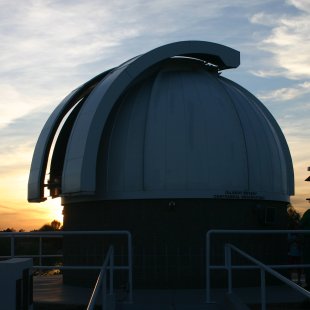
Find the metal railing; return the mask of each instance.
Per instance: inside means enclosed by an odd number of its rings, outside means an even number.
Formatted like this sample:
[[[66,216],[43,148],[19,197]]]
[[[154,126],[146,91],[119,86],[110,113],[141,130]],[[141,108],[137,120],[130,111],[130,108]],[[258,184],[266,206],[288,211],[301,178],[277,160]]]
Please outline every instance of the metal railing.
[[[236,252],[240,255],[244,257],[259,267],[260,271],[261,297],[261,310],[266,310],[266,288],[265,273],[267,272],[269,273],[290,287],[296,290],[304,295],[305,297],[310,298],[310,292],[309,292],[300,286],[296,284],[279,273],[243,251],[231,244],[225,244],[225,264],[228,274],[228,293],[231,294],[232,292],[232,271],[231,254],[232,250]]]
[[[98,277],[93,291],[89,302],[86,310],[93,310],[96,304],[96,300],[98,296],[100,289],[102,289],[101,292],[102,296],[101,308],[105,310],[109,310],[115,307],[113,299],[114,291],[113,283],[114,255],[114,250],[113,246],[110,246],[107,254]],[[109,270],[109,299],[110,303],[108,306],[107,295],[107,276]],[[108,267],[109,264],[109,269]]]
[[[260,235],[279,235],[283,234],[284,235],[289,233],[306,234],[310,234],[310,230],[229,230],[226,229],[222,230],[209,230],[206,234],[206,293],[205,291],[206,297],[206,303],[214,303],[211,300],[211,270],[225,270],[227,266],[223,265],[211,265],[211,237],[215,235],[222,235],[226,234],[231,236],[232,235],[243,235],[247,234]],[[279,265],[275,264],[273,265],[266,265],[267,267],[277,269],[286,269],[299,267],[300,268],[310,268],[310,264],[303,264],[293,265],[283,264]],[[259,269],[259,266],[247,265],[234,265],[230,267],[233,269]]]
[[[48,269],[71,270],[99,270],[103,267],[101,266],[81,265],[81,266],[76,265],[72,266],[68,265],[64,266],[46,265],[42,265],[42,258],[52,258],[63,257],[63,254],[43,254],[42,248],[43,238],[62,238],[65,236],[94,236],[92,235],[101,236],[115,236],[122,235],[127,237],[127,245],[128,249],[127,258],[127,265],[114,265],[114,270],[128,270],[128,301],[132,303],[133,293],[133,286],[132,257],[132,239],[130,231],[121,230],[119,231],[58,231],[40,232],[42,231],[34,232],[0,232],[0,238],[10,238],[10,255],[6,255],[0,256],[0,259],[4,259],[17,257],[38,258],[39,260],[39,265],[34,265],[32,269],[43,269],[50,270]],[[15,240],[18,238],[39,238],[39,247],[38,254],[15,255]]]

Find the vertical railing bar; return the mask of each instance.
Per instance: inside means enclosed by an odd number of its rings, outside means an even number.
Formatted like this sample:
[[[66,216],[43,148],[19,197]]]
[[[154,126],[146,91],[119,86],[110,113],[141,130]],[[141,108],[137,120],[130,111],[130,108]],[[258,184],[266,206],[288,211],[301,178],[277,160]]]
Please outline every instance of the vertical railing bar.
[[[210,264],[210,238],[211,240],[210,236],[211,232],[210,230],[207,234],[206,241],[206,297],[206,303],[211,303],[210,296],[210,286],[211,288],[210,281],[210,271],[211,273]]]
[[[227,245],[225,245],[225,261],[227,262],[226,264],[228,275],[228,293],[231,294],[232,292],[232,270],[231,253],[231,248]]]
[[[260,270],[261,278],[261,308],[262,310],[266,310],[266,289],[265,274],[265,270],[261,268]]]
[[[103,276],[102,293],[102,310],[106,310],[107,308],[107,300],[106,296],[107,291],[107,287],[106,272]]]
[[[114,291],[113,287],[114,283],[113,285],[114,267],[114,248],[112,245],[111,249],[110,258],[110,266],[109,275],[110,279],[109,277],[110,282],[109,287],[110,285],[109,290],[109,294],[112,295],[113,295],[113,289]]]
[[[15,244],[14,235],[11,235],[10,242],[11,246],[10,251],[11,249],[11,258],[14,258],[15,254]]]
[[[132,265],[132,240],[131,235],[128,231],[128,263],[129,269],[128,274],[129,280],[128,278],[129,284],[129,303],[132,303],[133,301],[133,282]]]
[[[40,236],[39,239],[39,265],[42,266],[42,236]]]

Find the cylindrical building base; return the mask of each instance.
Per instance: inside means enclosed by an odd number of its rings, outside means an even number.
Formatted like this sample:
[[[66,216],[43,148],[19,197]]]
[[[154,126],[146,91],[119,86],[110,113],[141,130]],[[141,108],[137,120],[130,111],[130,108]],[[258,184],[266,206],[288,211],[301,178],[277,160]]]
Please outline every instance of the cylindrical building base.
[[[164,200],[148,200],[104,201],[69,204],[64,204],[64,227],[65,231],[76,230],[127,230],[131,232],[133,240],[133,279],[135,288],[157,288],[161,289],[186,288],[205,288],[206,246],[206,232],[211,229],[283,229],[287,228],[286,202],[278,202],[246,200],[186,199]],[[211,243],[211,264],[224,264],[224,243],[229,242],[235,244],[245,251],[266,263],[286,263],[287,240],[285,235],[278,236],[236,235],[223,235],[212,238]],[[65,264],[72,265],[101,265],[109,245],[114,244],[115,248],[116,264],[127,264],[127,239],[123,237],[110,236],[98,237],[80,236],[78,237],[65,237],[64,250]],[[70,271],[64,271],[64,281],[68,284],[87,285],[94,282],[99,272],[94,271],[76,272]],[[259,284],[256,276],[249,278],[249,272],[243,277],[241,272],[235,285],[242,285]],[[212,280],[216,286],[225,285],[226,271],[213,271]],[[126,287],[127,283],[126,271],[116,273],[116,284],[120,287]],[[234,263],[239,261],[245,264],[245,260],[235,259]],[[253,276],[259,273],[253,270]]]

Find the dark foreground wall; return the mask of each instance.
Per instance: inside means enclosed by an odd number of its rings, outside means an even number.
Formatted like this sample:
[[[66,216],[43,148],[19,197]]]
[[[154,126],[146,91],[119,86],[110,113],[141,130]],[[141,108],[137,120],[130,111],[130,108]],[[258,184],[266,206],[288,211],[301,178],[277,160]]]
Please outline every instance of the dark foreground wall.
[[[206,232],[210,229],[277,229],[286,228],[287,218],[286,203],[278,202],[247,200],[175,199],[177,200],[164,200],[106,201],[68,204],[64,204],[64,229],[68,231],[73,230],[129,230],[132,234],[133,240],[134,288],[200,288],[205,287],[205,240]],[[266,263],[277,263],[286,261],[287,249],[286,236],[266,236],[262,237],[246,235],[248,236],[220,236],[212,240],[212,263],[223,263],[223,244],[228,241],[239,246]],[[109,244],[116,244],[116,261],[120,264],[127,263],[127,253],[126,238],[112,237],[83,237],[65,239],[65,264],[88,264],[101,265],[104,255]],[[64,282],[69,284],[87,285],[94,282],[98,273],[93,271],[85,272],[79,272],[65,271],[64,276]],[[225,272],[216,271],[211,274],[216,285],[223,283]],[[125,286],[127,281],[125,272],[121,272],[116,282],[118,286]],[[249,279],[249,272],[244,272],[244,279]],[[238,273],[238,277],[242,285],[242,273]]]

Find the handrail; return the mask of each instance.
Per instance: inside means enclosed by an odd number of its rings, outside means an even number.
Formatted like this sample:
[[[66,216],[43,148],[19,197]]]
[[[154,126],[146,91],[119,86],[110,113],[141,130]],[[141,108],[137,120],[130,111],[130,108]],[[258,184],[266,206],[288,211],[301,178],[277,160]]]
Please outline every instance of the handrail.
[[[272,229],[266,230],[253,230],[255,229],[247,230],[240,230],[218,229],[211,229],[206,234],[206,290],[205,295],[206,293],[206,303],[212,303],[211,298],[211,269],[224,269],[227,267],[223,265],[217,265],[211,266],[211,236],[215,234],[230,234],[228,235],[237,234],[262,234],[260,235],[269,234],[285,234],[292,233],[309,234],[310,230],[270,230]],[[296,265],[267,265],[271,268],[281,269],[288,268],[296,267]],[[257,268],[256,266],[242,265],[232,266],[233,269],[252,269]],[[298,264],[298,267],[305,267],[310,268],[310,264]]]
[[[261,281],[261,309],[266,310],[266,289],[265,276],[265,272],[269,273],[287,285],[303,294],[305,297],[310,298],[310,292],[309,292],[300,286],[293,282],[294,281],[289,280],[278,272],[269,267],[240,249],[235,246],[231,244],[225,244],[225,265],[228,272],[228,293],[231,294],[232,292],[232,273],[231,254],[231,250],[233,250],[250,261],[260,267]]]
[[[10,250],[10,256],[0,256],[0,258],[11,258],[16,257],[15,252],[15,238],[20,238],[24,237],[31,238],[39,238],[39,255],[18,255],[18,257],[39,257],[40,264],[33,266],[33,269],[51,269],[70,270],[74,269],[78,270],[97,269],[101,269],[102,266],[45,266],[41,265],[42,261],[42,258],[47,257],[58,257],[59,256],[46,255],[42,254],[42,238],[63,238],[64,236],[87,235],[123,235],[127,236],[127,242],[128,252],[127,265],[122,266],[120,265],[114,266],[114,270],[128,270],[128,302],[131,303],[133,298],[133,291],[132,252],[132,237],[130,232],[126,230],[113,231],[112,229],[107,231],[53,231],[21,232],[0,232],[0,238],[10,238],[11,249]],[[64,255],[59,254],[60,258]]]
[[[107,254],[98,277],[93,291],[89,302],[87,308],[87,310],[93,310],[95,306],[97,297],[100,289],[102,286],[102,301],[101,308],[105,310],[108,309],[107,306],[107,271],[109,270],[110,274],[109,275],[110,284],[109,282],[109,294],[112,298],[114,292],[113,283],[113,279],[114,257],[114,250],[113,246],[110,246]],[[108,263],[110,268],[108,270]]]

